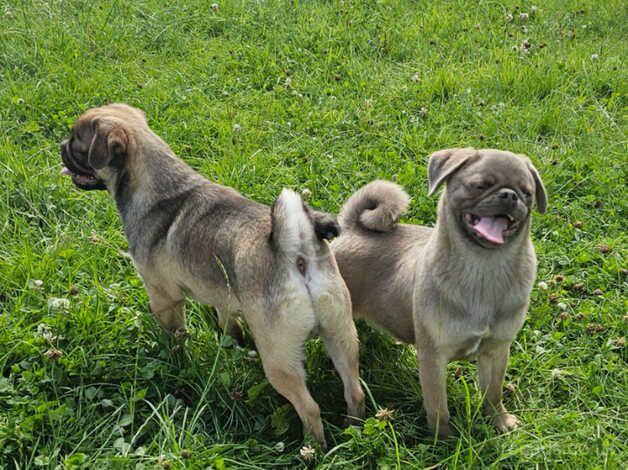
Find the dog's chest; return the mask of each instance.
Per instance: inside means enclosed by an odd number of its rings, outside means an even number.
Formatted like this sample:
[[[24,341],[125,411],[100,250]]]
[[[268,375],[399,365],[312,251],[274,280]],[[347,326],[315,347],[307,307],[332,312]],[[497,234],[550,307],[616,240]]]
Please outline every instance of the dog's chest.
[[[484,341],[491,340],[509,341],[516,336],[524,320],[531,281],[524,280],[528,277],[521,272],[514,272],[507,267],[501,269],[494,267],[490,270],[480,265],[467,267],[468,271],[461,276],[434,276],[430,282],[423,284],[422,297],[429,300],[423,306],[423,312],[418,312],[435,344],[451,352],[452,357],[464,358],[476,354]]]
[[[484,331],[477,332],[475,335],[473,335],[462,344],[458,346],[455,356],[462,358],[466,358],[472,356],[476,354],[483,340],[489,337],[491,333],[490,328],[487,327]]]

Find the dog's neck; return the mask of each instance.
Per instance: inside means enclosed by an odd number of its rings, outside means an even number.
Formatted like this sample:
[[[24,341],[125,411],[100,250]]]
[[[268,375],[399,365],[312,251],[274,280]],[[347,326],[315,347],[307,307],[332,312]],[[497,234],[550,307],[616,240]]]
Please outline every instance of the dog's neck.
[[[116,169],[111,169],[107,182],[108,189],[114,198],[123,222],[130,216],[137,217],[141,212],[150,210],[152,201],[171,198],[185,191],[205,180],[183,161],[176,156],[169,147],[155,134],[148,129],[140,138],[135,139],[136,145],[134,154],[143,156],[139,158],[129,157],[123,167]]]

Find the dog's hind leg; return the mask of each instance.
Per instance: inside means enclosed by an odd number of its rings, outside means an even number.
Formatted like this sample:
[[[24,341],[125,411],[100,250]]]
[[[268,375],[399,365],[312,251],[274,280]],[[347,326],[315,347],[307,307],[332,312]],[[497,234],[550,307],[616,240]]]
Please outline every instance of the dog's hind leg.
[[[364,393],[361,386],[359,378],[359,349],[357,337],[353,323],[351,321],[351,328],[347,327],[347,331],[319,331],[320,335],[339,375],[343,381],[344,391],[344,397],[347,404],[347,413],[350,423],[352,418],[363,418],[365,414],[365,410]]]
[[[307,334],[302,335],[286,329],[285,334],[276,330],[276,336],[262,338],[253,331],[266,376],[275,389],[293,405],[303,424],[304,432],[313,436],[325,449],[326,445],[319,407],[312,397],[306,385],[305,378],[305,370],[303,364],[303,344],[307,338]],[[272,340],[282,339],[277,343]]]
[[[351,314],[350,302],[347,296],[333,296],[327,293],[323,293],[314,302],[319,322],[319,334],[335,367],[343,382],[344,388],[344,397],[347,404],[347,413],[349,418],[363,418],[365,413],[364,395],[359,378],[359,344],[357,332]]]

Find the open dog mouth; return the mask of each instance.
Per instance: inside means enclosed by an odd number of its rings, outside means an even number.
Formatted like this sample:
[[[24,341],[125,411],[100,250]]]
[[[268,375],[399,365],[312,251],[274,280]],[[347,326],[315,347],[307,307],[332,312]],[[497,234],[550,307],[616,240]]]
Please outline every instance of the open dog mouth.
[[[82,164],[73,157],[69,151],[65,142],[61,146],[61,158],[64,165],[60,173],[63,175],[70,176],[74,184],[78,187],[85,190],[100,189],[105,189],[106,187],[103,181],[96,176],[90,168]]]
[[[493,216],[479,216],[468,212],[463,214],[463,219],[466,225],[479,237],[493,244],[500,245],[504,243],[504,238],[516,232],[519,226],[519,221],[515,220],[512,216],[505,214],[501,214]]]
[[[98,182],[97,178],[93,175],[84,174],[74,171],[66,166],[64,166],[61,171],[61,174],[64,175],[71,176],[74,183],[79,185],[86,186],[90,186],[95,184]]]

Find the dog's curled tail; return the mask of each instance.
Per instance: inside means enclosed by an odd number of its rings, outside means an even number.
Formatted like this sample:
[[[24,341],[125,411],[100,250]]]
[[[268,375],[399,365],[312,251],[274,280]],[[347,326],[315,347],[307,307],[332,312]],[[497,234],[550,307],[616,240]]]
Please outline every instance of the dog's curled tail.
[[[387,232],[393,230],[400,218],[407,210],[410,198],[400,185],[387,181],[377,180],[362,187],[350,197],[342,207],[339,218],[341,227],[345,229],[350,229],[360,226],[369,230],[380,232]]]
[[[307,206],[296,192],[288,189],[283,189],[280,195],[274,203],[271,210],[272,232],[271,238],[274,243],[286,251],[303,250],[307,251],[308,245],[317,240],[330,240],[339,235],[340,228],[334,217],[329,214],[317,211]]]

